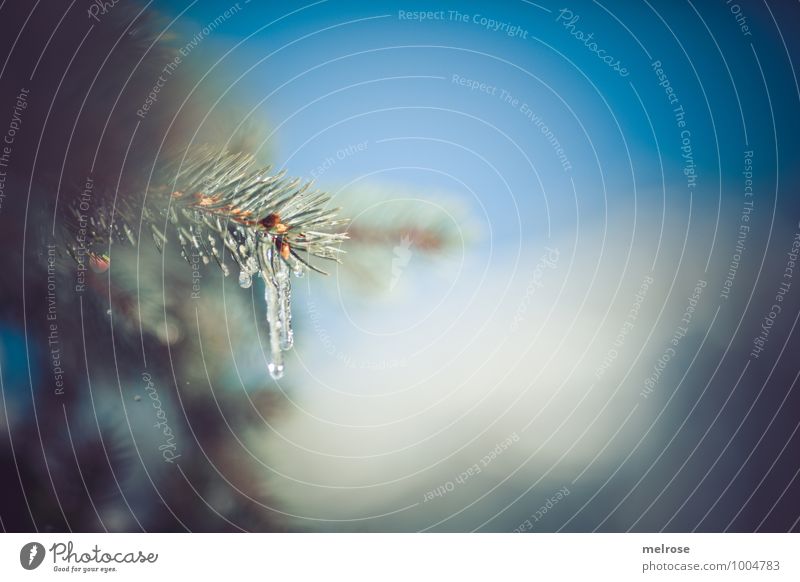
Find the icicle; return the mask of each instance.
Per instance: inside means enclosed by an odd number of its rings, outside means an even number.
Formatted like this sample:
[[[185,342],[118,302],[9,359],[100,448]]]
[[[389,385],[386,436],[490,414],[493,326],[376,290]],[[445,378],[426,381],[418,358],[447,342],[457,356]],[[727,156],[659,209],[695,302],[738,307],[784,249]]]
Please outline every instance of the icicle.
[[[290,350],[293,346],[293,332],[291,324],[291,281],[288,264],[276,253],[273,254],[277,259],[275,267],[275,275],[278,297],[278,316],[280,324],[280,346],[282,350]]]
[[[281,329],[281,322],[279,316],[277,280],[274,275],[273,264],[273,250],[264,245],[260,249],[261,275],[264,280],[266,311],[268,326],[271,361],[268,365],[269,374],[276,380],[281,378],[284,372],[283,355],[280,345]]]

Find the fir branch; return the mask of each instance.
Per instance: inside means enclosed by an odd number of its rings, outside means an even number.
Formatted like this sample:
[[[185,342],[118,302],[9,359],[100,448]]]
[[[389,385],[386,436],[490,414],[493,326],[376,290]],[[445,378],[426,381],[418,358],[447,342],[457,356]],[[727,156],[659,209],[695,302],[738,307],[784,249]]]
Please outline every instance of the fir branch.
[[[339,261],[340,243],[347,238],[346,233],[333,231],[348,221],[335,218],[339,209],[326,208],[330,198],[325,192],[310,189],[312,182],[285,178],[285,172],[270,175],[270,168],[253,169],[253,155],[233,154],[201,148],[182,160],[168,162],[157,174],[159,178],[146,194],[143,206],[135,209],[126,197],[111,201],[101,199],[91,216],[84,216],[77,203],[72,204],[72,230],[75,234],[82,219],[89,222],[88,240],[76,240],[67,248],[77,261],[82,253],[103,253],[112,242],[128,242],[135,245],[140,220],[149,230],[158,249],[162,250],[168,239],[169,229],[174,231],[180,244],[182,255],[188,260],[190,251],[197,253],[207,264],[213,257],[228,275],[228,270],[222,261],[221,247],[225,246],[233,261],[253,275],[266,266],[258,263],[262,247],[274,247],[287,262],[292,256],[296,261],[291,266],[296,269],[305,267],[326,274],[310,262],[310,257]]]
[[[290,299],[290,271],[299,277],[308,269],[327,274],[312,263],[312,257],[339,262],[340,244],[348,236],[337,229],[348,221],[335,218],[339,210],[328,208],[329,194],[311,188],[312,183],[286,177],[285,172],[270,175],[270,168],[254,169],[254,157],[248,154],[233,154],[200,147],[180,159],[169,160],[156,173],[155,185],[148,190],[139,208],[135,208],[127,198],[108,200],[102,197],[94,201],[92,215],[84,215],[77,200],[71,208],[71,242],[66,246],[69,253],[79,264],[89,260],[90,265],[108,266],[110,260],[107,256],[114,242],[137,244],[135,232],[149,230],[158,251],[163,250],[172,235],[176,236],[184,259],[191,263],[191,256],[199,256],[205,264],[215,261],[226,276],[231,272],[226,262],[226,254],[239,268],[239,285],[250,288],[254,275],[264,279],[272,358],[269,370],[276,379],[283,374],[282,351],[292,347]]]

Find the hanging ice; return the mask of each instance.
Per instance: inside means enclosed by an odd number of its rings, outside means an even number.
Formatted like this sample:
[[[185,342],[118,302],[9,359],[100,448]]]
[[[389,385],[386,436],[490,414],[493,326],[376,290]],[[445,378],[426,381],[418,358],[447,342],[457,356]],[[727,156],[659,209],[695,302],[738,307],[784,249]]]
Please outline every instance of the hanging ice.
[[[291,280],[288,264],[275,253],[274,254],[277,258],[277,263],[275,273],[276,284],[278,296],[278,314],[280,337],[280,346],[282,350],[290,350],[293,346],[293,332],[291,324]]]
[[[269,331],[270,362],[268,368],[271,375],[275,380],[282,377],[284,368],[282,351],[293,348],[293,334],[291,324],[291,288],[290,271],[288,265],[274,249],[263,245],[260,250],[261,274],[265,287],[265,297],[267,320]]]
[[[271,360],[268,365],[270,375],[276,380],[281,378],[283,374],[284,368],[282,351],[280,345],[280,329],[281,325],[278,313],[278,290],[275,284],[276,282],[270,271],[265,270],[261,272],[264,280],[265,290],[265,298],[269,338],[270,356]]]

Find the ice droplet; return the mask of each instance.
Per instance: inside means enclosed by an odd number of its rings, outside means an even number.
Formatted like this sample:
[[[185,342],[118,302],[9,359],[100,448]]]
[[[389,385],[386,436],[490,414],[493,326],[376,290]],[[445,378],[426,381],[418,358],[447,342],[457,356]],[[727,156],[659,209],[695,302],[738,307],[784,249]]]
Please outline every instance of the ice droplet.
[[[252,283],[252,277],[249,272],[245,271],[246,270],[241,270],[239,274],[239,284],[241,288],[247,288],[251,287]]]
[[[277,380],[281,379],[284,373],[284,364],[279,364],[269,363],[268,367],[270,374],[273,379]]]

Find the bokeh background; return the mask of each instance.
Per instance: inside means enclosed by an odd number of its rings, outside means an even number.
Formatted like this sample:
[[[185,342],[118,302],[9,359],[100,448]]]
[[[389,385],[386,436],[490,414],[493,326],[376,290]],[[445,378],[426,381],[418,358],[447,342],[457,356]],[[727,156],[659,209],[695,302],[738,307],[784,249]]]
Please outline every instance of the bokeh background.
[[[7,531],[795,531],[800,519],[798,357],[800,96],[796,72],[798,5],[790,2],[426,2],[59,2],[10,1],[0,4],[0,79],[2,298],[0,305],[0,526]],[[243,289],[212,266],[193,270],[169,243],[161,255],[149,240],[110,248],[110,263],[87,272],[82,289],[75,263],[63,250],[71,232],[67,209],[92,177],[92,205],[109,199],[136,209],[159,161],[197,144],[247,153],[329,191],[350,222],[344,262],[325,277],[312,274],[294,282],[295,344],[280,382],[269,378],[262,287]],[[142,109],[161,77],[157,98]]]

